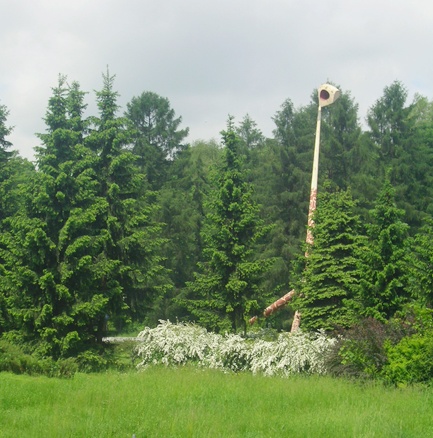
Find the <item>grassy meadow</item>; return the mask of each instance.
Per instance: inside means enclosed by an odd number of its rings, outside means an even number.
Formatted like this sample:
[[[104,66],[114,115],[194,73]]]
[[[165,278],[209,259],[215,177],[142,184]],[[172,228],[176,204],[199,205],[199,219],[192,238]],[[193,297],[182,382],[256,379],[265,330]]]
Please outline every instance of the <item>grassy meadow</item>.
[[[363,385],[330,377],[300,376],[285,379],[256,376],[247,373],[231,374],[188,367],[178,369],[155,367],[140,372],[87,374],[78,374],[70,380],[0,373],[0,437],[7,437],[132,437],[134,433],[137,438],[163,437],[369,437],[433,437],[433,388],[385,388],[380,385]]]

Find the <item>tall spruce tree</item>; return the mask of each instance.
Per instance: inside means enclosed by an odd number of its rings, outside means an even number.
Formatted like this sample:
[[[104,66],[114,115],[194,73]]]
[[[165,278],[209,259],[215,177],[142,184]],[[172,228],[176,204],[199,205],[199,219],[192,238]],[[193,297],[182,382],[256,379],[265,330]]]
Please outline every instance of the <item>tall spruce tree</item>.
[[[433,102],[429,102],[426,98],[416,95],[409,113],[407,122],[411,130],[410,141],[406,149],[407,154],[397,166],[399,170],[398,174],[404,181],[404,185],[401,191],[403,198],[399,204],[406,210],[406,217],[408,222],[411,226],[411,231],[415,232],[419,226],[423,224],[422,220],[427,217],[433,215],[433,176],[430,170],[433,165]]]
[[[10,318],[7,311],[7,302],[10,295],[10,291],[4,275],[5,262],[3,249],[6,229],[5,221],[19,209],[21,202],[21,198],[18,193],[17,189],[19,184],[24,182],[33,170],[32,166],[24,160],[19,159],[14,152],[8,150],[13,144],[6,138],[12,133],[12,128],[7,125],[7,119],[9,112],[6,106],[0,104],[0,334],[10,328]]]
[[[88,167],[81,158],[82,152],[82,127],[72,123],[71,108],[78,105],[79,111],[73,117],[80,118],[85,106],[83,102],[83,94],[76,83],[68,87],[65,76],[59,76],[58,84],[53,90],[53,94],[49,101],[45,120],[47,127],[46,133],[40,135],[43,145],[36,150],[39,170],[26,184],[21,186],[22,208],[8,220],[7,230],[3,235],[5,266],[5,282],[9,285],[8,312],[11,317],[13,332],[24,341],[30,341],[41,354],[56,356],[67,355],[77,351],[75,347],[84,340],[78,335],[76,324],[71,309],[74,299],[74,290],[69,289],[63,278],[62,266],[68,254],[62,242],[62,230],[80,199],[80,191],[90,192],[90,185],[83,188],[78,182]]]
[[[308,330],[324,329],[329,330],[338,327],[348,327],[354,323],[358,307],[358,299],[360,275],[357,262],[357,249],[361,245],[360,236],[361,227],[359,218],[355,213],[356,204],[353,199],[350,190],[342,191],[332,191],[328,188],[319,193],[318,206],[314,216],[315,225],[312,231],[314,236],[314,244],[307,247],[307,257],[302,259],[301,267],[295,288],[298,293],[295,304],[300,310],[302,317],[302,327]]]
[[[215,143],[197,142],[180,153],[174,161],[169,173],[167,182],[159,193],[159,200],[161,207],[159,212],[162,222],[168,225],[164,228],[164,235],[168,240],[166,250],[167,258],[166,262],[171,271],[171,275],[177,288],[184,288],[186,280],[191,282],[197,263],[200,259],[203,247],[201,233],[205,214],[204,209],[204,203],[210,189],[210,168],[216,164],[221,156],[221,148]]]
[[[56,357],[76,355],[99,342],[106,331],[107,315],[116,323],[132,317],[144,317],[145,310],[152,306],[152,299],[167,283],[157,250],[162,242],[159,237],[160,225],[152,220],[153,206],[147,202],[143,178],[136,170],[133,153],[127,151],[129,136],[124,120],[116,117],[116,94],[112,89],[113,78],[107,74],[104,78],[104,87],[97,95],[100,118],[92,117],[92,125],[81,117],[85,108],[83,101],[84,95],[75,82],[70,87],[62,75],[49,101],[46,119],[47,132],[40,135],[43,145],[37,149],[39,172],[21,189],[25,207],[8,221],[8,231],[1,236],[4,243],[5,273],[4,283],[9,286],[8,311],[14,329],[10,335],[32,343],[40,354]]]
[[[309,192],[309,186],[311,179],[311,166],[315,127],[315,117],[310,117],[310,111],[305,108],[296,111],[292,102],[288,99],[283,104],[273,119],[275,123],[274,140],[266,142],[265,146],[254,152],[258,153],[256,160],[258,169],[254,171],[259,199],[269,220],[274,226],[269,236],[272,240],[271,244],[275,256],[280,257],[280,272],[275,274],[287,284],[290,263],[295,259],[301,244],[305,237],[305,226],[307,219]]]
[[[367,134],[376,151],[378,168],[375,174],[384,177],[387,173],[394,188],[397,205],[405,211],[405,220],[411,228],[411,232],[415,232],[431,207],[431,201],[433,194],[431,187],[430,167],[433,163],[432,156],[431,114],[426,106],[426,102],[417,96],[412,104],[407,104],[408,91],[401,83],[396,81],[384,89],[383,96],[377,100],[368,113],[367,121],[370,129]]]
[[[410,241],[411,250],[409,255],[407,264],[409,271],[409,285],[412,298],[417,300],[425,306],[433,307],[433,253],[432,249],[433,233],[433,220],[431,217],[425,220],[424,224],[415,236]]]
[[[188,308],[200,323],[213,330],[246,331],[246,321],[258,311],[269,299],[260,289],[261,278],[270,265],[271,261],[258,259],[254,251],[254,245],[269,230],[264,225],[258,214],[258,205],[252,200],[251,185],[246,182],[242,170],[238,152],[239,140],[236,136],[232,118],[229,118],[227,130],[222,132],[223,140],[225,148],[223,162],[215,177],[215,190],[210,197],[203,236],[204,247],[203,254],[205,261],[199,264],[200,272],[196,273],[194,282],[188,283],[193,299],[187,301]]]
[[[371,214],[374,223],[367,226],[368,243],[359,254],[359,258],[363,262],[362,266],[363,276],[361,283],[361,296],[364,316],[370,316],[382,321],[389,319],[409,300],[410,290],[408,283],[407,259],[408,247],[408,225],[403,222],[404,212],[396,206],[394,189],[387,177],[384,183]]]
[[[410,133],[409,127],[407,124],[407,118],[411,108],[406,106],[407,94],[407,90],[400,81],[396,81],[389,86],[385,87],[383,95],[370,109],[367,116],[367,120],[370,130],[369,134],[372,140],[378,149],[380,158],[384,162],[388,162],[400,156],[404,146],[403,143]]]
[[[277,179],[274,189],[277,194],[277,207],[280,213],[280,218],[286,227],[285,235],[296,237],[296,242],[304,238],[305,226],[307,219],[309,192],[309,187],[311,179],[311,165],[313,154],[315,123],[317,116],[317,109],[310,106],[295,110],[291,101],[287,99],[283,104],[281,109],[273,119],[276,125],[274,132],[276,143],[275,148],[279,158],[273,162],[273,173]],[[289,243],[294,246],[293,241]]]
[[[1,231],[2,221],[15,213],[21,203],[21,199],[17,193],[19,184],[25,182],[30,174],[34,169],[30,162],[20,157],[16,151],[10,150],[12,144],[7,138],[12,132],[13,128],[7,125],[7,119],[9,115],[9,111],[5,105],[0,105],[0,229]]]
[[[132,133],[126,118],[117,116],[118,107],[117,102],[118,93],[113,90],[114,77],[107,72],[103,77],[103,88],[96,93],[100,117],[93,119],[93,128],[86,143],[98,156],[95,168],[98,180],[98,194],[101,204],[101,219],[94,222],[95,231],[100,238],[96,259],[97,263],[92,267],[93,291],[99,291],[102,297],[108,300],[105,312],[112,315],[119,324],[125,316],[142,321],[153,307],[154,301],[171,287],[166,271],[162,264],[162,259],[160,250],[165,240],[161,237],[162,224],[154,221],[156,205],[152,200],[154,196],[146,190],[147,185],[144,175],[137,171],[136,161],[137,157],[130,150],[132,139]]]
[[[244,154],[248,157],[251,150],[264,144],[266,139],[259,128],[258,129],[257,123],[253,120],[249,114],[246,114],[240,124],[236,128],[236,133],[239,138],[241,145],[241,149]]]

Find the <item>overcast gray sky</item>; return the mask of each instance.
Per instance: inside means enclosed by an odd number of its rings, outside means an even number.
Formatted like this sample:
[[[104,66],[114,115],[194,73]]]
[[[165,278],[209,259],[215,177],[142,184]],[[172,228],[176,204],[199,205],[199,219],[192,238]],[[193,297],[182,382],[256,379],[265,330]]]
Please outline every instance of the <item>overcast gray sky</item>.
[[[2,21],[0,28],[0,104],[6,105],[10,112],[7,122],[15,127],[10,139],[23,157],[32,159],[34,146],[39,145],[35,133],[44,131],[44,117],[48,100],[59,73],[67,75],[70,81],[78,81],[84,91],[88,91],[89,112],[95,114],[94,90],[102,88],[102,74],[108,65],[111,73],[116,75],[115,87],[121,96],[119,102],[123,111],[130,100],[144,91],[152,91],[168,98],[177,115],[183,118],[183,127],[190,127],[189,140],[220,138],[219,132],[224,129],[228,114],[233,114],[239,122],[247,112],[257,123],[264,135],[271,136],[274,126],[272,118],[286,99],[290,98],[297,107],[309,103],[311,94],[320,84],[329,80],[340,85],[343,91],[349,91],[359,106],[359,118],[364,121],[367,110],[382,94],[384,87],[396,80],[403,81],[409,92],[409,100],[417,92],[433,100],[433,1],[425,0],[178,0],[0,0],[0,14]]]

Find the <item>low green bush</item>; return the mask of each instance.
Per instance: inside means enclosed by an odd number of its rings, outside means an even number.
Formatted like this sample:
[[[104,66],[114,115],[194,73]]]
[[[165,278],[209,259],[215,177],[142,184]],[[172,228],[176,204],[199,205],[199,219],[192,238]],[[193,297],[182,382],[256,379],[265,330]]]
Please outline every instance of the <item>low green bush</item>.
[[[327,368],[335,375],[341,375],[359,378],[370,378],[381,379],[388,383],[400,386],[415,383],[428,383],[433,381],[433,310],[416,304],[412,304],[407,306],[395,315],[391,320],[384,323],[371,318],[367,318],[361,321],[353,327],[340,333],[326,364]]]
[[[80,371],[85,372],[99,372],[103,371],[107,369],[109,365],[109,359],[102,352],[95,350],[87,350],[77,355],[79,356],[76,358]]]
[[[398,386],[403,386],[414,383],[427,383],[432,381],[433,377],[433,339],[431,335],[427,336],[415,335],[403,338],[400,342],[395,345],[387,343],[385,347],[388,359],[388,363],[384,366],[383,373],[385,380]]]
[[[73,357],[60,358],[56,360],[49,356],[42,356],[39,349],[31,349],[29,345],[12,342],[6,339],[0,339],[0,371],[8,371],[17,374],[42,375],[53,377],[58,377],[71,378],[78,371],[87,373],[111,370],[124,371],[135,369],[135,365],[136,355],[134,354],[135,342],[123,342],[119,344],[101,346],[91,349],[85,350]]]
[[[6,340],[0,340],[0,371],[8,371],[16,374],[45,375],[51,377],[56,377],[71,378],[78,370],[78,365],[74,358],[60,359],[56,361],[49,357],[45,358],[40,358],[35,355],[26,353],[21,347]]]

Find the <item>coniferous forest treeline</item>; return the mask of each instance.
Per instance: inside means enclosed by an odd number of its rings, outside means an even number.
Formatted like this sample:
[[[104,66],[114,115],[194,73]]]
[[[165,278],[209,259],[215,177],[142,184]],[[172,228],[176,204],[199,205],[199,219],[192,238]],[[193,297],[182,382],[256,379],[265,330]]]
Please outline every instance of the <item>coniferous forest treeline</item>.
[[[9,142],[8,108],[0,105],[0,335],[10,342],[22,345],[35,354],[57,358],[75,357],[96,347],[109,332],[121,331],[129,324],[156,326],[160,319],[195,321],[212,331],[246,332],[249,319],[294,287],[298,294],[284,310],[257,324],[289,330],[294,310],[301,310],[303,330],[352,330],[368,318],[382,325],[399,320],[407,336],[433,328],[431,309],[433,298],[433,103],[419,95],[409,102],[406,87],[400,82],[391,83],[368,111],[365,129],[360,123],[357,103],[345,90],[336,104],[323,109],[318,204],[315,216],[314,245],[308,249],[305,241],[318,96],[313,90],[310,104],[296,109],[288,98],[275,113],[273,138],[265,138],[249,114],[239,121],[229,117],[220,140],[187,142],[188,131],[166,98],[148,91],[132,99],[124,109],[118,107],[114,76],[103,74],[102,89],[96,93],[97,114],[86,118],[85,94],[77,83],[60,76],[48,102],[45,116],[46,130],[38,135],[35,165],[20,157]]]

